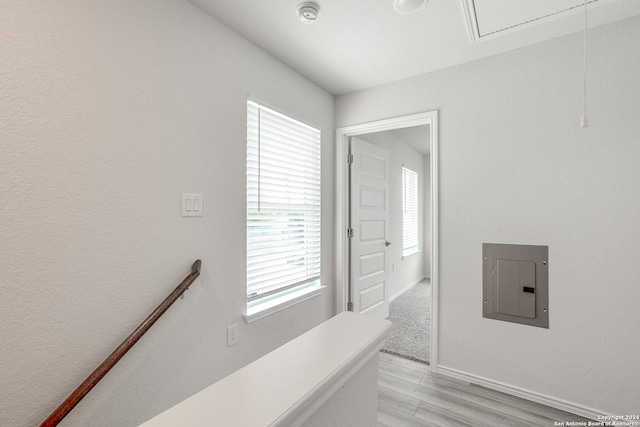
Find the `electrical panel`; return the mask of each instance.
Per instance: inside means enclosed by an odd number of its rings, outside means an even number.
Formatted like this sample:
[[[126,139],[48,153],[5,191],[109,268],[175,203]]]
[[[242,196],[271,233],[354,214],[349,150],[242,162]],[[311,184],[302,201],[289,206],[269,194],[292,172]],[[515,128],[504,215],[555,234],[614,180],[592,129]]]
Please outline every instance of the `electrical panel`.
[[[549,327],[548,288],[548,246],[499,244],[483,243],[483,317],[545,328]]]

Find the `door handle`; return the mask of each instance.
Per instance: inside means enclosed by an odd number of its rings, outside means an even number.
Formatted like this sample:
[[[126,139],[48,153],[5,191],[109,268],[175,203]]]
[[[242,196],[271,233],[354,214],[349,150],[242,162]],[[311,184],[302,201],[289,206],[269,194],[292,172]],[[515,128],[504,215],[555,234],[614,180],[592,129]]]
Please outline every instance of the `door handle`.
[[[391,245],[391,242],[387,240],[386,242],[385,240],[385,246],[387,246],[387,247]]]

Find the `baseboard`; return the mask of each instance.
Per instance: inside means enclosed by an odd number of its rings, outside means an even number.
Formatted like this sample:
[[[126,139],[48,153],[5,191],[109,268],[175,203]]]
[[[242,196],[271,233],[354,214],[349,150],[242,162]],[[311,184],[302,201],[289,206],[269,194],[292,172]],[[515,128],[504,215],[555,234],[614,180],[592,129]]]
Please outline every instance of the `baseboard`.
[[[574,403],[521,388],[500,382],[470,374],[451,368],[440,365],[437,368],[437,373],[477,385],[525,399],[587,418],[598,421],[602,421],[602,416],[611,415],[603,412]]]
[[[393,300],[397,298],[412,287],[414,286],[426,278],[427,277],[423,276],[411,283],[401,290],[394,295],[389,298],[389,303],[393,301]]]

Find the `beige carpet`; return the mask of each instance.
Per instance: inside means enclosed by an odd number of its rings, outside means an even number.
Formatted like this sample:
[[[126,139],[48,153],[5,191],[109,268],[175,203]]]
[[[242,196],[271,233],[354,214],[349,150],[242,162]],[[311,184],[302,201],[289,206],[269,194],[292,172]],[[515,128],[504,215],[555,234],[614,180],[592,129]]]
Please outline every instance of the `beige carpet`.
[[[414,286],[395,299],[390,304],[388,318],[393,324],[386,340],[385,345],[381,351],[424,363],[429,364],[430,348],[430,319],[431,287],[429,279],[425,279]]]

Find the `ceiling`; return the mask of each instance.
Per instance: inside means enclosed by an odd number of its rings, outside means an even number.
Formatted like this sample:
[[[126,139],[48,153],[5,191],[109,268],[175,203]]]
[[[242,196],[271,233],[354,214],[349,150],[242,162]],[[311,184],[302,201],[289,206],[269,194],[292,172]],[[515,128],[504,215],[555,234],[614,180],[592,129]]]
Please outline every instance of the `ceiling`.
[[[584,0],[431,0],[417,12],[412,14],[399,14],[393,10],[393,0],[314,0],[322,7],[317,21],[312,24],[302,24],[295,13],[302,0],[188,0],[203,10],[333,95],[348,93],[441,69],[582,30],[584,18],[579,4]],[[593,27],[640,15],[640,0],[589,0],[589,25]]]
[[[429,131],[429,125],[421,125],[412,127],[396,129],[389,132],[399,139],[423,154],[429,154],[430,150]]]
[[[419,125],[410,127],[396,129],[388,131],[374,132],[366,135],[385,135],[389,134],[410,146],[422,154],[427,156],[430,152],[430,125]]]

